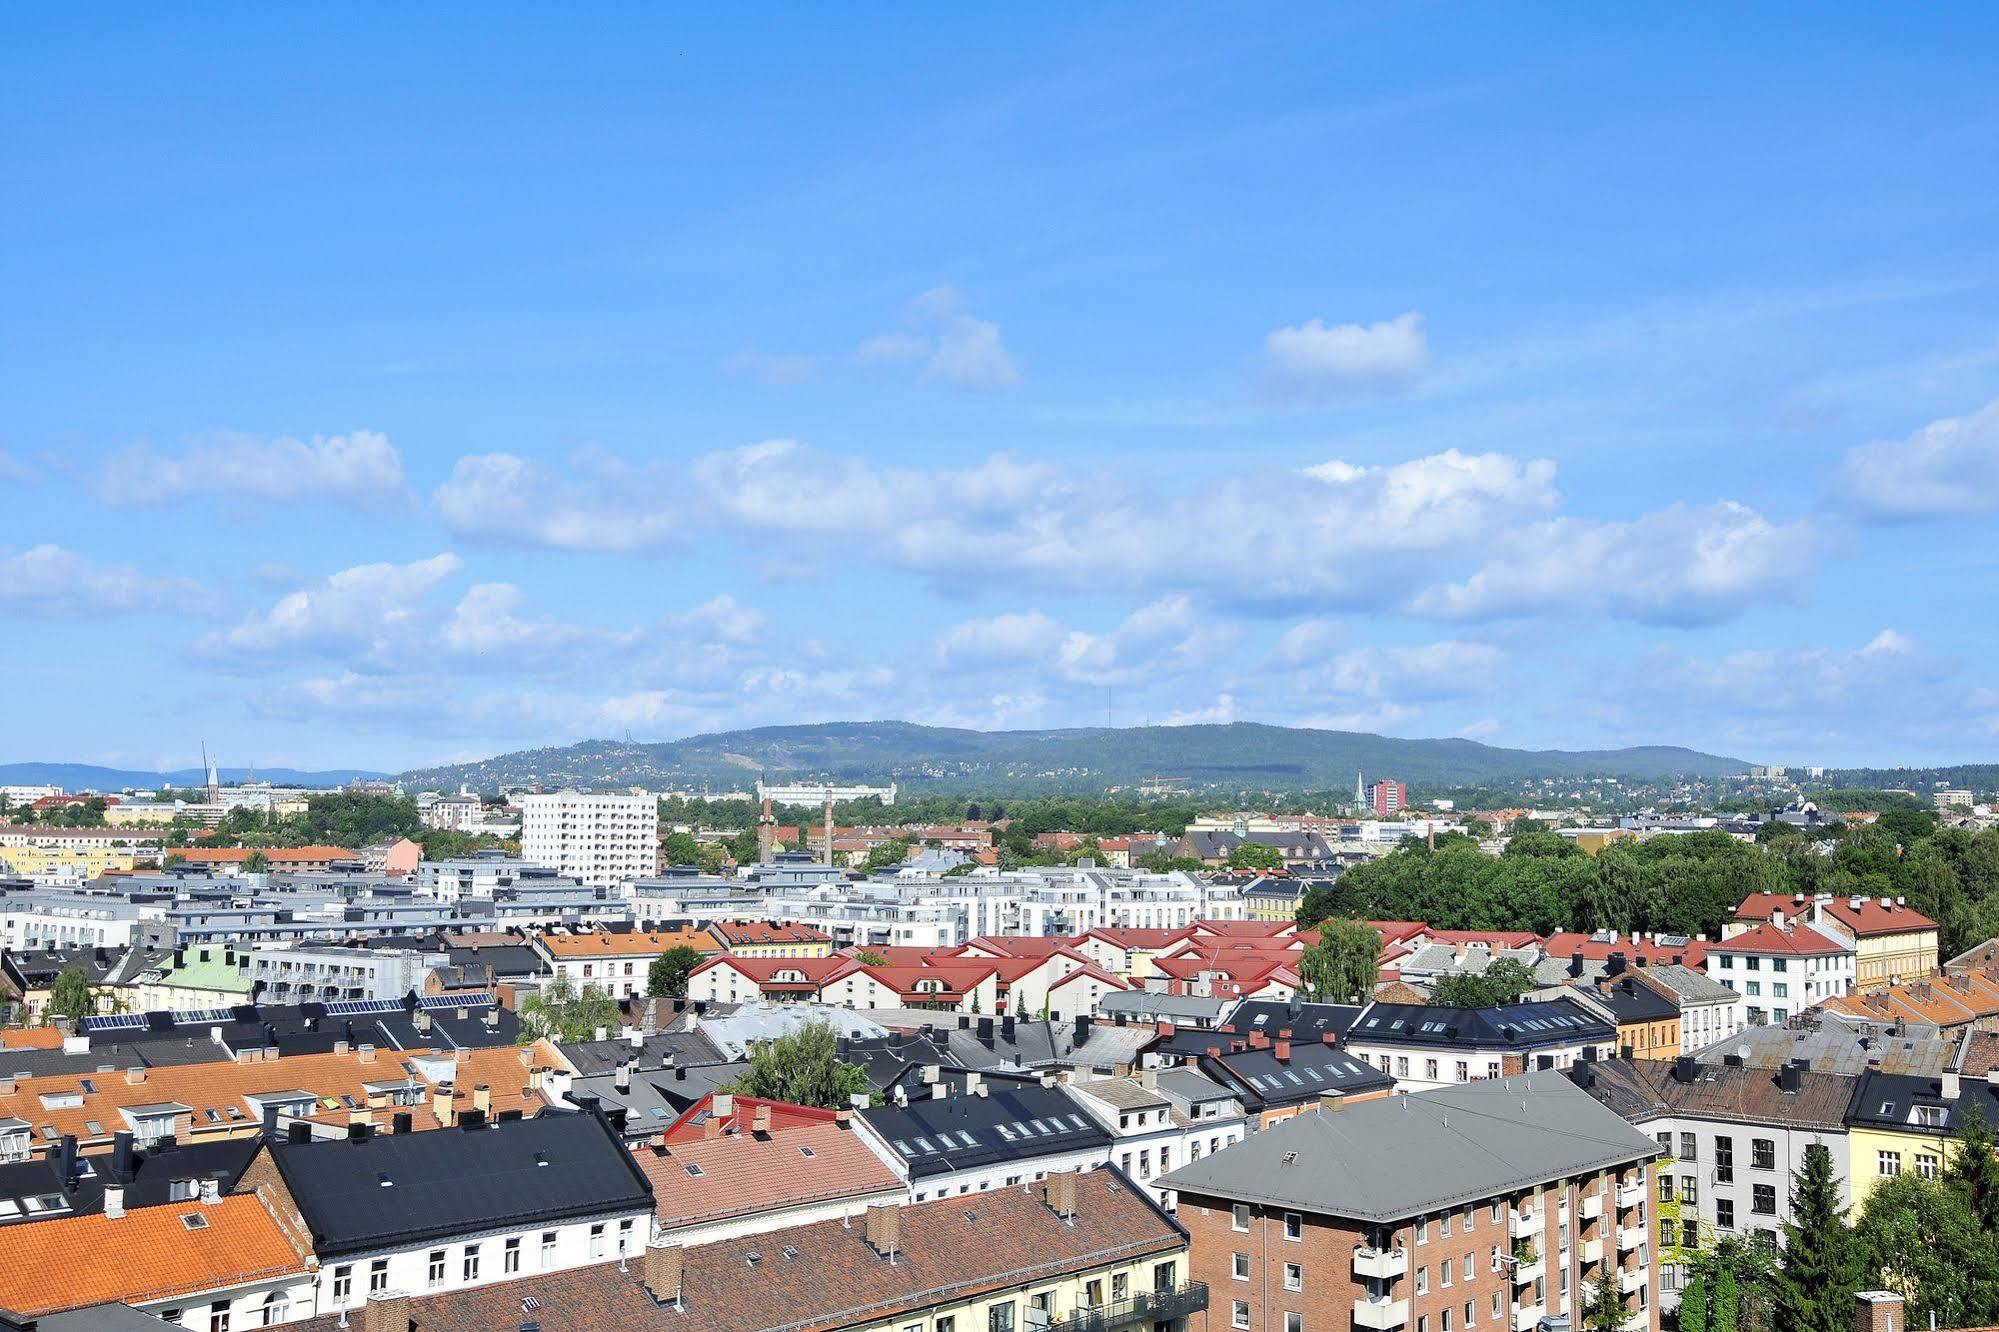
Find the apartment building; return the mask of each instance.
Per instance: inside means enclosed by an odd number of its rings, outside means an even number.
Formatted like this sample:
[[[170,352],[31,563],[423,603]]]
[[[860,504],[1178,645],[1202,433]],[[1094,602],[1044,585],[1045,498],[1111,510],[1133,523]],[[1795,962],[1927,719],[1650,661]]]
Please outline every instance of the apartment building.
[[[1095,1079],[1069,1084],[1067,1091],[1116,1138],[1109,1152],[1121,1171],[1170,1207],[1170,1201],[1156,1181],[1179,1166],[1237,1142],[1247,1130],[1244,1107],[1231,1091],[1191,1069],[1145,1070],[1132,1077]]]
[[[854,1121],[887,1163],[906,1181],[915,1202],[1016,1188],[1064,1170],[1092,1170],[1109,1162],[1113,1138],[1064,1088],[1014,1080],[989,1079],[968,1072],[955,1081],[939,1078],[903,1092],[906,1099],[858,1111]]]
[[[1818,924],[1764,923],[1747,928],[1709,947],[1706,965],[1708,977],[1744,996],[1746,1021],[1749,1025],[1782,1024],[1792,1016],[1824,1001],[1845,995],[1855,986],[1855,941],[1835,924],[1822,920]]]
[[[1326,1326],[1419,1332],[1533,1332],[1545,1318],[1578,1321],[1582,1305],[1601,1282],[1616,1283],[1632,1329],[1658,1329],[1657,1281],[1651,1258],[1652,1168],[1658,1145],[1552,1070],[1299,1114],[1162,1179],[1177,1195],[1177,1218],[1190,1234],[1192,1277],[1209,1288],[1210,1307],[1194,1332],[1300,1332]]]
[[[1606,1058],[1616,1053],[1617,1027],[1603,1012],[1576,998],[1566,996],[1478,1009],[1378,1002],[1368,1007],[1347,1034],[1347,1052],[1393,1075],[1400,1090],[1425,1090],[1483,1079],[1495,1079],[1535,1070],[1564,1069],[1584,1058]]]
[[[652,796],[569,792],[521,796],[523,859],[576,878],[586,885],[621,889],[640,878],[655,874],[658,868],[658,803]]]
[[[1742,995],[1711,979],[1691,965],[1663,964],[1646,968],[1644,974],[1649,983],[1676,999],[1680,1015],[1680,1053],[1692,1053],[1738,1035],[1746,1026],[1746,1005]]]
[[[1863,995],[1930,976],[1937,969],[1939,957],[1939,925],[1925,915],[1908,907],[1905,899],[1856,895],[1841,897],[1829,894],[1787,896],[1767,893],[1750,895],[1737,907],[1735,924],[1725,929],[1725,938],[1756,924],[1830,923],[1854,943],[1854,984]]]
[[[662,954],[678,947],[688,947],[703,955],[716,953],[718,944],[707,931],[688,928],[647,931],[620,931],[598,930],[581,933],[543,933],[533,936],[532,947],[549,964],[551,979],[565,981],[577,993],[589,986],[619,1000],[645,994],[650,965]]]
[[[1950,1140],[1964,1121],[1975,1113],[1989,1125],[1999,1123],[1999,1070],[1978,1078],[1949,1071],[1930,1077],[1871,1070],[1861,1076],[1847,1116],[1852,1202],[1858,1209],[1880,1181],[1906,1172],[1937,1179],[1954,1148]]]
[[[313,946],[301,944],[285,947],[263,947],[247,950],[249,978],[262,1001],[280,1004],[309,1001],[399,1000],[409,993],[424,994],[428,972],[448,966],[448,956],[405,948],[367,948],[347,946]]]
[[[1658,1142],[1656,1239],[1662,1302],[1668,1311],[1675,1309],[1690,1263],[1722,1239],[1755,1237],[1776,1244],[1790,1219],[1791,1180],[1814,1147],[1827,1151],[1843,1204],[1850,1202],[1848,1132],[1844,1119],[1858,1078],[1788,1065],[1778,1069],[1749,1067],[1738,1061],[1711,1065],[1686,1056],[1676,1060],[1614,1060],[1576,1066],[1570,1073],[1576,1084]]]

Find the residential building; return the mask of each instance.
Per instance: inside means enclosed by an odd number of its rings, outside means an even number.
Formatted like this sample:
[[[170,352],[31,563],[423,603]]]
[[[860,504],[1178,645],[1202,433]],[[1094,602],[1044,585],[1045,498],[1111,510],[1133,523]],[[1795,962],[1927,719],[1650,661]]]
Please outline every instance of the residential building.
[[[1194,1064],[1207,1077],[1236,1093],[1255,1128],[1262,1128],[1325,1102],[1363,1101],[1388,1095],[1396,1088],[1397,1079],[1358,1056],[1338,1048],[1330,1037],[1295,1040],[1283,1034],[1288,1027],[1269,1035],[1254,1030],[1245,1037],[1218,1033]]]
[[[833,953],[833,941],[829,935],[809,925],[787,921],[738,919],[708,922],[706,929],[723,950],[739,957],[762,958],[827,957]]]
[[[1750,895],[1736,908],[1736,923],[1724,929],[1725,939],[1755,924],[1830,923],[1855,944],[1855,986],[1861,993],[1870,993],[1930,976],[1938,968],[1939,928],[1936,922],[1907,906],[1906,899],[1855,895],[1841,898],[1831,894],[1787,896],[1767,893]]]
[[[1122,1172],[1161,1199],[1163,1192],[1155,1181],[1205,1152],[1219,1150],[1237,1140],[1247,1131],[1243,1107],[1229,1089],[1191,1070],[1147,1070],[1131,1077],[1090,1079],[1069,1084],[1066,1090],[1115,1137],[1109,1154]],[[1177,1101],[1159,1082],[1171,1073],[1183,1099]]]
[[[398,839],[371,844],[361,849],[361,857],[367,873],[396,878],[407,879],[415,874],[422,860],[422,845],[410,838]]]
[[[589,986],[619,1000],[646,993],[650,964],[663,953],[679,947],[689,947],[702,954],[713,954],[718,946],[709,932],[688,927],[648,931],[595,930],[582,933],[540,932],[533,937],[533,947],[549,964],[552,979],[567,982],[576,993]]]
[[[1651,1256],[1654,1142],[1551,1070],[1296,1115],[1164,1178],[1190,1236],[1193,1278],[1209,1286],[1211,1310],[1197,1328],[1236,1332],[1303,1332],[1308,1326],[1446,1332],[1494,1328],[1531,1332],[1544,1318],[1577,1321],[1589,1290],[1612,1281],[1625,1302],[1631,1328],[1658,1329],[1657,1284]]]
[[[308,1001],[399,1000],[411,993],[424,994],[429,973],[449,965],[446,955],[411,949],[295,944],[287,946],[266,946],[247,950],[248,976],[261,1000],[279,1004]],[[159,1007],[196,1007],[176,1004]]]
[[[1744,996],[1746,1022],[1751,1025],[1782,1024],[1791,1016],[1824,1001],[1847,994],[1855,982],[1855,952],[1853,940],[1832,923],[1823,920],[1817,924],[1757,924],[1709,946],[1706,968],[1709,977]]]
[[[188,945],[161,956],[154,966],[135,977],[135,996],[130,1007],[139,1013],[223,1009],[247,1002],[255,992],[251,969],[251,950],[218,943]]]
[[[1579,998],[1565,997],[1475,1009],[1378,1002],[1369,1006],[1348,1032],[1346,1052],[1393,1075],[1400,1090],[1423,1090],[1484,1079],[1497,1079],[1535,1070],[1564,1069],[1584,1058],[1608,1058],[1616,1052],[1617,1028],[1611,1019]]]
[[[244,873],[252,857],[261,857],[271,872],[311,873],[328,871],[335,866],[350,863],[359,868],[362,858],[360,853],[352,849],[323,845],[287,848],[248,848],[244,847],[188,848],[175,851],[189,865],[237,874]]]
[[[1790,1219],[1791,1181],[1813,1146],[1826,1149],[1843,1205],[1849,1202],[1849,1148],[1845,1115],[1859,1078],[1788,1065],[1780,1069],[1752,1068],[1739,1063],[1705,1064],[1686,1056],[1676,1060],[1611,1060],[1579,1065],[1570,1071],[1576,1084],[1658,1142],[1661,1158],[1657,1167],[1657,1250],[1663,1304],[1675,1309],[1690,1264],[1722,1238],[1758,1238],[1776,1244]]]
[[[1827,1008],[1874,1021],[1904,1019],[1948,1032],[1975,1025],[1989,1025],[1999,1018],[1999,968],[1990,965],[1973,969],[1959,968],[1931,977],[1826,1001]]]
[[[1647,974],[1627,971],[1600,982],[1589,991],[1592,998],[1615,1017],[1617,1029],[1616,1047],[1622,1056],[1640,1059],[1674,1059],[1682,1053],[1682,1028],[1680,1006],[1674,993],[1652,984]]]
[[[1405,809],[1408,804],[1407,788],[1405,784],[1391,779],[1383,779],[1371,784],[1368,788],[1367,806],[1376,818],[1386,819]]]
[[[805,1109],[758,1103],[737,1125],[715,1115],[687,1137],[665,1135],[651,1145],[634,1147],[635,1157],[653,1186],[656,1236],[663,1241],[691,1247],[792,1226],[863,1216],[870,1206],[907,1200],[906,1182],[854,1131],[848,1118],[821,1111],[799,1123],[785,1113]]]
[[[570,875],[586,885],[619,889],[658,870],[658,803],[652,796],[569,792],[521,796],[523,859]]]
[[[1655,986],[1674,997],[1679,1007],[1680,1053],[1692,1053],[1736,1036],[1746,1026],[1746,1002],[1739,993],[1709,978],[1691,965],[1656,964],[1645,969],[1644,976]]]
[[[652,1185],[601,1114],[585,1113],[468,1122],[460,1132],[375,1134],[364,1125],[344,1141],[302,1141],[295,1133],[267,1145],[268,1159],[253,1164],[243,1179],[271,1190],[279,1216],[296,1216],[318,1262],[313,1277],[313,1308],[321,1314],[361,1309],[372,1296],[458,1290],[610,1261],[639,1261],[650,1238],[653,1204]]]
[[[555,869],[525,861],[501,851],[482,851],[463,858],[420,862],[415,869],[415,883],[418,892],[445,902],[494,899],[506,890],[529,885],[550,887],[577,884],[578,880]]]
[[[934,1078],[890,1103],[858,1111],[855,1121],[883,1158],[905,1181],[914,1202],[1011,1188],[1066,1170],[1090,1170],[1108,1163],[1114,1138],[1062,1087],[966,1074],[956,1086],[937,1077],[933,1069],[925,1074]]]
[[[1988,1125],[1999,1124],[1999,1072],[1973,1079],[1948,1070],[1933,1078],[1871,1070],[1861,1075],[1847,1118],[1852,1204],[1858,1210],[1881,1180],[1908,1172],[1932,1179],[1938,1178],[1954,1147],[1950,1140],[1964,1121],[1975,1113]]]

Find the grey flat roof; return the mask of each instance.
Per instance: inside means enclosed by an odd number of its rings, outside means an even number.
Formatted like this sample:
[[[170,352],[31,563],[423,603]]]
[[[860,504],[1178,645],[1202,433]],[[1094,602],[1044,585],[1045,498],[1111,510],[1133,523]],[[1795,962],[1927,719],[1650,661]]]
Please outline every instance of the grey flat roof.
[[[1656,1143],[1552,1070],[1360,1103],[1335,1111],[1303,1112],[1159,1179],[1159,1187],[1377,1222],[1397,1221],[1505,1194],[1565,1176],[1653,1159],[1659,1154]]]

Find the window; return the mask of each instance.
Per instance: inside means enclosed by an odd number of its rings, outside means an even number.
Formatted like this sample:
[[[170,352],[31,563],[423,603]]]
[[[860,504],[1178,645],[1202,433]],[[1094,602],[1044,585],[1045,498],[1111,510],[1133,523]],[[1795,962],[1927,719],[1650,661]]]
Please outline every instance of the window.
[[[433,1288],[441,1286],[445,1279],[446,1251],[441,1249],[429,1252],[427,1277],[429,1286]]]
[[[1731,1137],[1717,1137],[1715,1141],[1715,1165],[1716,1181],[1720,1183],[1732,1182],[1734,1177],[1733,1160],[1733,1146]]]
[[[1303,1285],[1303,1271],[1302,1264],[1294,1262],[1286,1262],[1283,1268],[1285,1289],[1291,1291],[1302,1291]]]
[[[1013,1332],[1014,1325],[1015,1307],[1012,1301],[990,1305],[988,1312],[988,1324],[989,1332]]]
[[[1697,1138],[1694,1133],[1683,1131],[1680,1135],[1680,1150],[1679,1159],[1686,1161],[1693,1161],[1697,1159]]]
[[[937,1318],[935,1322],[935,1332],[955,1332],[955,1316],[945,1315]]]
[[[1916,1173],[1924,1180],[1936,1180],[1939,1176],[1939,1161],[1937,1155],[1918,1152],[1915,1157]]]
[[[1448,1259],[1439,1265],[1440,1285],[1446,1289],[1453,1285],[1455,1270],[1453,1262]]]
[[[1245,1204],[1237,1204],[1233,1206],[1232,1217],[1232,1228],[1238,1232],[1247,1232],[1250,1228],[1250,1207]]]
[[[1415,1288],[1416,1294],[1421,1295],[1427,1294],[1429,1290],[1429,1268],[1425,1266],[1417,1269],[1415,1276]]]
[[[369,1270],[368,1291],[371,1296],[386,1291],[388,1284],[389,1261],[385,1258],[379,1258],[371,1261]]]
[[[545,1269],[553,1266],[556,1259],[557,1232],[547,1231],[541,1235],[540,1250],[540,1258],[541,1266]]]
[[[1752,1142],[1752,1167],[1759,1170],[1773,1170],[1776,1166],[1775,1145],[1772,1139],[1754,1138]]]
[[[1760,1215],[1776,1215],[1776,1190],[1774,1185],[1764,1184],[1753,1184],[1752,1211]]]
[[[1715,1201],[1716,1221],[1717,1227],[1724,1230],[1732,1230],[1735,1224],[1733,1200],[1720,1198]]]
[[[605,1254],[605,1245],[606,1227],[604,1223],[593,1223],[589,1231],[589,1257],[594,1258],[602,1258]]]
[[[1430,1058],[1425,1060],[1425,1076],[1427,1080],[1437,1081],[1439,1067],[1437,1058]]]
[[[1304,1332],[1304,1322],[1303,1315],[1297,1312],[1287,1311],[1285,1315],[1285,1332]]]
[[[352,1265],[340,1265],[333,1268],[331,1287],[331,1298],[336,1306],[343,1306],[350,1300],[352,1291]]]
[[[1473,1279],[1475,1272],[1475,1254],[1468,1252],[1463,1256],[1463,1279],[1469,1281]]]
[[[1446,1213],[1440,1218],[1439,1233],[1441,1237],[1450,1237],[1453,1232],[1453,1219],[1452,1214]]]
[[[1468,1061],[1458,1059],[1455,1063],[1455,1077],[1457,1082],[1463,1083],[1469,1081],[1469,1068]]]
[[[628,1218],[619,1222],[618,1235],[618,1253],[622,1256],[629,1254],[631,1250],[631,1240],[633,1235],[634,1221]]]
[[[1302,1241],[1302,1217],[1299,1213],[1286,1212],[1283,1217],[1284,1237],[1287,1241]]]
[[[1113,1273],[1112,1280],[1111,1294],[1113,1301],[1119,1301],[1129,1297],[1129,1274],[1122,1272]]]
[[[230,1332],[231,1325],[230,1302],[225,1299],[214,1301],[209,1308],[208,1332]]]
[[[1681,1198],[1684,1203],[1691,1204],[1698,1203],[1698,1184],[1697,1177],[1693,1175],[1683,1175],[1681,1179]]]
[[[1897,1176],[1901,1173],[1902,1155],[1899,1151],[1881,1150],[1878,1154],[1878,1172],[1883,1177],[1890,1177]]]
[[[1681,1230],[1681,1238],[1680,1247],[1688,1249],[1696,1249],[1699,1245],[1698,1223],[1693,1220],[1683,1220]]]
[[[1662,1248],[1673,1248],[1675,1232],[1673,1222],[1668,1219],[1662,1219],[1659,1223],[1659,1243]]]
[[[1475,1324],[1476,1308],[1475,1302],[1469,1301],[1464,1305],[1464,1326],[1469,1327]]]
[[[1239,1252],[1233,1254],[1232,1271],[1233,1279],[1241,1281],[1248,1281],[1251,1277],[1251,1267],[1249,1255]]]
[[[463,1250],[462,1272],[464,1281],[470,1283],[478,1280],[480,1269],[480,1247],[475,1244],[467,1244]]]
[[[1674,1201],[1674,1177],[1669,1174],[1661,1173],[1658,1177],[1658,1195],[1660,1201],[1669,1203]]]
[[[521,1255],[521,1239],[517,1236],[506,1239],[503,1250],[503,1274],[511,1275],[519,1272]]]
[[[1235,1299],[1232,1303],[1232,1315],[1231,1326],[1237,1329],[1248,1329],[1250,1325],[1250,1306],[1248,1301]]]

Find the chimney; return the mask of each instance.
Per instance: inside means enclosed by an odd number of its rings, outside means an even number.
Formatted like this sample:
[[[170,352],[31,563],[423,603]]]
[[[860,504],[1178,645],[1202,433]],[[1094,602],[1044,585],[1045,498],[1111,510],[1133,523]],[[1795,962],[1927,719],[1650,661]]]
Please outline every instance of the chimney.
[[[1291,1054],[1291,1041],[1280,1039],[1274,1043],[1273,1049],[1276,1060],[1282,1064],[1288,1064]]]
[[[900,1209],[897,1205],[870,1205],[866,1210],[865,1233],[867,1242],[877,1253],[893,1262],[900,1240]]]
[[[60,1139],[58,1157],[61,1187],[66,1191],[74,1191],[78,1185],[76,1170],[77,1142],[74,1134],[63,1134]]]
[[[1673,1077],[1675,1081],[1685,1084],[1694,1082],[1698,1076],[1698,1060],[1690,1055],[1682,1055],[1675,1059],[1673,1067]]]
[[[413,1131],[413,1116],[411,1112],[403,1111],[395,1113],[392,1117],[392,1130],[394,1134],[399,1135],[407,1134]]]
[[[1961,1075],[1953,1071],[1944,1071],[1941,1076],[1941,1093],[1944,1100],[1955,1103],[1961,1095]]]
[[[1074,1170],[1050,1172],[1047,1181],[1046,1201],[1050,1209],[1066,1220],[1071,1219],[1075,1216],[1076,1174]]]
[[[767,1104],[758,1104],[753,1111],[752,1129],[753,1133],[767,1134],[771,1131],[772,1119],[771,1107]]]
[[[447,1083],[439,1086],[433,1094],[432,1109],[440,1124],[445,1127],[451,1127],[456,1120],[456,1089]]]
[[[643,1273],[644,1286],[655,1302],[662,1305],[671,1304],[678,1308],[682,1287],[684,1250],[681,1246],[655,1241],[646,1248]]]
[[[1332,1113],[1340,1111],[1344,1106],[1345,1094],[1337,1091],[1329,1091],[1321,1095],[1319,1099],[1319,1108],[1322,1113]]]
[[[489,1116],[491,1112],[491,1093],[490,1086],[486,1084],[476,1084],[473,1089],[472,1096],[473,1110],[483,1116]]]
[[[1855,1332],[1907,1332],[1904,1316],[1904,1301],[1902,1296],[1886,1290],[1864,1290],[1856,1293],[1856,1309]]]
[[[376,1060],[376,1047],[372,1044],[363,1043],[358,1048],[357,1057],[359,1062],[364,1065],[373,1064]]]
[[[385,1292],[369,1296],[361,1320],[361,1332],[409,1332],[410,1324],[407,1295]]]
[[[134,1134],[129,1131],[118,1131],[114,1136],[113,1149],[111,1155],[111,1179],[119,1184],[128,1183],[132,1179]]]
[[[103,1200],[103,1213],[106,1218],[114,1220],[122,1218],[125,1214],[124,1201],[124,1185],[120,1183],[109,1183],[104,1187]]]
[[[711,1112],[707,1119],[702,1124],[704,1140],[716,1140],[722,1138],[724,1131],[724,1120],[717,1115]]]
[[[287,1141],[292,1144],[302,1144],[310,1141],[311,1135],[311,1128],[309,1124],[295,1120],[288,1127]]]
[[[1779,1071],[1778,1082],[1780,1091],[1793,1094],[1800,1091],[1802,1083],[1802,1069],[1796,1062],[1785,1064]]]
[[[145,1083],[147,1078],[146,1069],[142,1066],[136,1066],[125,1069],[125,1079],[128,1085],[140,1085]]]

